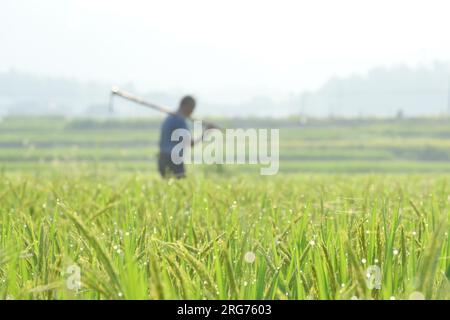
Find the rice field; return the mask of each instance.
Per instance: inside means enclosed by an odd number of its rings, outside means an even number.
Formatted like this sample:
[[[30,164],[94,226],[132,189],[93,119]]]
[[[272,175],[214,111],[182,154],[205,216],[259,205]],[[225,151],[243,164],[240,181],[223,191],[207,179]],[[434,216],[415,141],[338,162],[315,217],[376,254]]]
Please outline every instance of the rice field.
[[[272,121],[269,126],[280,127],[281,159],[280,174],[268,177],[260,176],[254,167],[190,167],[186,180],[162,180],[156,174],[154,160],[158,126],[154,120],[100,122],[96,121],[49,119],[11,119],[0,122],[0,299],[399,299],[450,299],[450,240],[448,235],[450,211],[450,128],[444,120],[375,121],[368,123],[315,122],[302,127],[293,120]],[[268,126],[263,120],[241,120],[240,126]]]
[[[280,130],[280,172],[285,173],[387,173],[399,173],[450,172],[450,119],[360,120],[311,120],[306,124],[294,119],[217,119],[224,127],[235,128],[276,128]],[[0,170],[11,172],[38,171],[60,171],[69,166],[91,168],[98,167],[130,172],[142,172],[150,174],[155,172],[160,119],[120,120],[93,120],[54,118],[20,118],[10,117],[0,122]],[[233,175],[236,171],[256,174],[259,170],[254,165],[226,167]],[[207,167],[198,171],[214,171],[215,168]]]

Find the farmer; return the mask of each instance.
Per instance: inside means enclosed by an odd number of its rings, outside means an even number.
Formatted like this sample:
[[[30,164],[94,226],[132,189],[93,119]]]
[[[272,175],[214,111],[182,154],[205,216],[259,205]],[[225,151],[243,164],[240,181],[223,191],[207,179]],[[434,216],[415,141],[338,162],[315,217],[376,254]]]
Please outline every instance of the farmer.
[[[176,140],[172,142],[172,133],[177,129],[183,129],[188,130],[186,119],[190,117],[194,110],[196,105],[195,99],[191,96],[185,96],[180,102],[178,110],[174,113],[168,115],[162,125],[159,146],[160,147],[158,162],[158,169],[162,177],[173,176],[177,178],[185,178],[185,169],[183,163],[174,163],[172,156],[172,149],[180,142]],[[191,147],[203,139],[203,135],[200,139],[195,140],[190,137],[190,145]]]

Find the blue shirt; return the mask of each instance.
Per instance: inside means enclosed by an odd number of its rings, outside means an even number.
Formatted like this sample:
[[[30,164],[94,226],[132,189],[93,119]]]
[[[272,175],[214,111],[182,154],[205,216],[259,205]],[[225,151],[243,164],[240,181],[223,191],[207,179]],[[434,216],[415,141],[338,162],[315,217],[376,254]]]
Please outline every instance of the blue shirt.
[[[172,150],[180,141],[171,141],[171,137],[173,132],[177,129],[184,129],[188,130],[188,127],[185,118],[180,115],[169,114],[162,124],[161,128],[161,132],[159,144],[160,152],[167,154],[171,154]]]

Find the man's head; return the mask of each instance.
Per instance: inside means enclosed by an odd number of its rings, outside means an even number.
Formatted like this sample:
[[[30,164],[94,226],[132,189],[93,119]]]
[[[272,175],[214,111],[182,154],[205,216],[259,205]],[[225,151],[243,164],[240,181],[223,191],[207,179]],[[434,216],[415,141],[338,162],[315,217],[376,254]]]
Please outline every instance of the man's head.
[[[179,113],[185,117],[190,117],[194,110],[196,105],[196,103],[195,99],[191,96],[184,96],[180,102],[179,109]]]

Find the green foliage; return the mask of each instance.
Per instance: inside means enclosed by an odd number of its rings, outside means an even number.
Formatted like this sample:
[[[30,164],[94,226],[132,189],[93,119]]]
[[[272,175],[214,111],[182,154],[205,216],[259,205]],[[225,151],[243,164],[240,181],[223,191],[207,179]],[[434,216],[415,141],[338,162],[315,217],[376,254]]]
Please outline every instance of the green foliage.
[[[450,120],[445,118],[391,120],[387,119],[347,119],[309,120],[305,125],[293,119],[218,119],[217,122],[228,128],[280,128],[280,172],[298,172],[366,173],[381,172],[433,172],[437,173],[450,172]],[[154,171],[159,135],[160,119],[99,120],[52,118],[15,118],[9,117],[0,122],[0,169],[11,171],[43,171],[66,170],[67,165],[104,168],[123,171]],[[218,171],[224,174],[230,171],[257,172],[257,166],[225,166],[202,168],[201,171]]]
[[[119,173],[106,170],[99,172],[79,172],[42,174],[4,173],[0,179],[0,297],[4,299],[302,299],[349,299],[354,296],[360,299],[408,299],[412,292],[419,291],[428,299],[449,299],[450,242],[449,238],[450,194],[448,176],[442,175],[279,175],[271,178],[241,174],[232,177],[209,173],[207,178],[198,174],[182,181],[161,179],[140,174]],[[81,290],[69,290],[66,283],[68,266],[75,264],[81,268]],[[368,266],[378,266],[381,271],[381,285],[379,289],[367,287],[367,273]],[[252,262],[244,259],[247,252],[253,252],[257,258]]]

